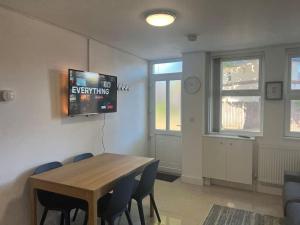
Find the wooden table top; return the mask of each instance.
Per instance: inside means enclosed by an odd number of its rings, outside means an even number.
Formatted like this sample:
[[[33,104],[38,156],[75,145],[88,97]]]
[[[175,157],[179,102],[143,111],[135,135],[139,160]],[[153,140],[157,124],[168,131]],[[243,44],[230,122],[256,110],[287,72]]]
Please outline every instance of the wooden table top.
[[[74,163],[67,164],[62,167],[40,174],[31,176],[30,179],[33,181],[38,181],[67,186],[85,190],[94,191],[101,187],[113,182],[122,176],[130,173],[137,170],[138,168],[142,168],[149,163],[155,159],[149,158],[136,156],[126,155],[122,155],[107,153],[103,153],[105,154],[98,155],[91,158]]]

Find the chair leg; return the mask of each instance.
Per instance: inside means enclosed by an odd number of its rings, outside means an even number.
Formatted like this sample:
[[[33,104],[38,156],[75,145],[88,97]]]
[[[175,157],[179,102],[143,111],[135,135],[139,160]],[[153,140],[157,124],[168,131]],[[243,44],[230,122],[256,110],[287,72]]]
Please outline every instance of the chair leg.
[[[75,210],[75,213],[74,213],[72,221],[74,222],[76,219],[79,209],[77,207]]]
[[[130,215],[129,211],[127,210],[125,210],[125,214],[129,225],[133,225]]]
[[[131,212],[132,199],[131,199],[128,204],[128,211]]]
[[[88,221],[88,212],[85,212],[84,223],[82,224],[87,225]]]
[[[155,202],[153,194],[151,192],[150,196],[150,200],[154,208],[157,218],[159,222],[160,224],[161,222],[161,221],[159,213]]]
[[[143,209],[142,201],[137,201],[139,214],[141,223],[141,225],[145,225],[145,221]]]
[[[109,225],[114,225],[115,224],[114,221],[116,220],[112,219],[109,219],[108,222]]]
[[[60,225],[64,225],[64,212],[62,210],[61,215]]]
[[[40,223],[40,225],[44,225],[45,220],[48,212],[48,210],[49,209],[45,208],[44,209]]]
[[[65,225],[70,225],[71,224],[70,221],[70,211],[64,211],[64,213]]]

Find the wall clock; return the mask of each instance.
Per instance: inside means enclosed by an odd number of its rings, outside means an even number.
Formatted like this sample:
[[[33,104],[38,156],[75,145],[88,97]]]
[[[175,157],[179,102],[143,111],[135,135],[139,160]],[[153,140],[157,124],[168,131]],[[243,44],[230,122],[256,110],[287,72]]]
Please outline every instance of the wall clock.
[[[199,78],[195,76],[192,76],[185,79],[184,84],[184,89],[186,92],[186,93],[190,94],[194,94],[198,92],[200,90],[201,86],[201,82]]]

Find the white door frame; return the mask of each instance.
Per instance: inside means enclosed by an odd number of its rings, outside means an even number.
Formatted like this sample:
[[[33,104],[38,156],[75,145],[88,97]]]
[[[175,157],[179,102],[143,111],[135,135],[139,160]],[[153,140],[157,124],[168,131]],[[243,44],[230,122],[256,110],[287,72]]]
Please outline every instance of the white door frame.
[[[156,147],[156,140],[155,140],[157,135],[168,136],[175,136],[180,138],[182,135],[181,129],[180,131],[170,131],[169,128],[169,116],[170,116],[169,112],[170,108],[169,100],[169,94],[170,81],[174,80],[178,80],[182,81],[182,72],[178,73],[157,74],[153,74],[153,66],[154,64],[171,62],[175,62],[182,61],[182,59],[170,59],[166,60],[158,60],[149,62],[149,137],[151,142],[154,141],[154,146],[152,147],[155,147],[154,151],[155,157],[157,156]],[[155,113],[155,82],[158,81],[166,81],[166,130],[159,130],[155,129],[155,120],[156,122]],[[181,108],[181,122],[182,120],[182,106]],[[151,143],[150,146],[151,148]]]

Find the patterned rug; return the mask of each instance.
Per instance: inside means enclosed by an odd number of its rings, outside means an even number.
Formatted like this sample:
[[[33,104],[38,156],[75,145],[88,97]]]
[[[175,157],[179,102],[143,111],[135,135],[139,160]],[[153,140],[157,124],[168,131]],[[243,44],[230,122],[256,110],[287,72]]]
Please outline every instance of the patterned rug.
[[[248,211],[244,210],[231,208],[217,205],[214,205],[211,209],[203,225],[283,225],[284,223],[282,218],[272,217],[274,216],[261,215],[261,214]]]

